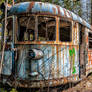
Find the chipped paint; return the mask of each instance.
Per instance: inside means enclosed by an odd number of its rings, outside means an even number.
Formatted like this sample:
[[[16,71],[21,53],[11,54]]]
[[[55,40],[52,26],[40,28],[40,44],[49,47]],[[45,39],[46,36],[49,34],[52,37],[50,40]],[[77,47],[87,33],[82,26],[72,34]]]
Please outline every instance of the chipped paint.
[[[45,15],[48,14],[59,16],[66,18],[68,18],[78,22],[82,24],[90,29],[92,29],[91,25],[89,24],[80,17],[72,12],[61,7],[60,6],[48,3],[38,2],[25,2],[17,4],[16,4],[13,6],[11,8],[9,12],[9,16],[10,15],[16,14],[15,15],[23,13],[38,13],[43,14],[44,12]]]
[[[43,14],[45,16],[48,14],[50,16],[56,15],[54,17],[56,20],[56,40],[54,41],[37,41],[37,37],[35,41],[23,41],[17,42],[17,40],[15,44],[16,52],[16,59],[17,63],[16,70],[18,79],[16,80],[18,84],[19,87],[44,87],[61,85],[62,84],[73,81],[78,81],[79,79],[79,30],[78,22],[86,26],[91,29],[90,25],[83,20],[78,16],[68,10],[65,9],[59,6],[48,3],[36,2],[23,2],[25,3],[20,3],[13,6],[12,7],[10,10],[9,14],[11,15],[16,14],[20,15],[23,13],[31,13],[38,16],[37,13],[42,16],[41,14]],[[60,42],[59,40],[59,17],[62,17],[65,18],[75,20],[73,21],[72,22],[72,41],[70,42]],[[12,58],[11,51],[9,50],[7,51],[5,51],[5,58],[4,63],[3,61],[4,66],[2,70],[2,74],[5,75],[11,75],[12,63]],[[85,55],[88,55],[88,63],[86,69],[89,72],[88,70],[90,70],[92,66],[92,50],[88,50],[88,46],[87,48],[88,42],[88,37],[87,30],[86,35],[86,40],[85,40],[87,45],[86,46],[86,53],[87,51],[89,52]],[[35,49],[38,50],[38,49],[44,53],[41,54],[43,54],[41,58],[30,59],[28,55],[28,52],[31,50]],[[36,31],[35,35],[38,35]],[[74,22],[77,21],[78,23],[76,23]],[[36,53],[38,53],[37,50]],[[37,24],[37,19],[36,22]],[[37,30],[36,27],[35,29]],[[60,16],[58,17],[56,16]],[[39,56],[38,54],[37,56]],[[35,13],[37,14],[34,14]]]

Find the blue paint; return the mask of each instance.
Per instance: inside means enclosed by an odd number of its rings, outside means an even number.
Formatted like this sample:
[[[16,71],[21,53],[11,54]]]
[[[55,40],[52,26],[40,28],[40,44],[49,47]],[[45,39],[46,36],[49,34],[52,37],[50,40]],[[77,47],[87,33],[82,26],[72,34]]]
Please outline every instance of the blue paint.
[[[14,47],[14,45],[15,44],[11,43],[12,53],[12,73],[15,74],[15,65],[14,54],[14,49],[13,51]]]
[[[67,18],[65,17],[70,18],[73,20],[77,21],[85,26],[86,26],[90,29],[92,29],[90,24],[89,24],[80,17],[72,12],[65,9],[59,6],[52,4],[48,3],[36,2],[25,2],[17,4],[13,6],[12,6],[9,12],[9,15],[17,14],[15,15],[19,14],[24,13],[41,13],[48,14],[48,13],[53,15],[57,15]],[[70,13],[71,16],[70,17],[68,16]]]
[[[3,67],[2,68],[2,74],[7,75],[11,75],[12,67],[12,52],[10,51],[5,51],[3,64],[5,66]],[[1,58],[1,51],[0,53],[0,60]]]
[[[9,13],[11,14],[14,13],[12,14],[25,13],[26,12],[28,7],[30,3],[28,2],[24,2],[26,3],[20,3],[13,6],[11,8]]]

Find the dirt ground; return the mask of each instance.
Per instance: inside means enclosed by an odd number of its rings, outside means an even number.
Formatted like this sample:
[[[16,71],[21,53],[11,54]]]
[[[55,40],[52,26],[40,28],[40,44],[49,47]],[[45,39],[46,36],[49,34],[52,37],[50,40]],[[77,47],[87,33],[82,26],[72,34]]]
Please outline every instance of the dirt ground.
[[[83,80],[75,86],[66,90],[60,91],[63,92],[92,92],[92,76],[89,76],[89,77]]]
[[[60,85],[59,90],[56,91],[56,90],[55,91],[53,87],[51,90],[47,90],[49,89],[45,90],[47,89],[43,90],[43,91],[42,90],[36,91],[35,89],[35,91],[27,89],[20,89],[22,90],[17,89],[17,91],[15,91],[12,89],[11,91],[5,90],[2,89],[2,91],[1,90],[0,88],[0,92],[86,92],[92,92],[92,75],[88,77],[76,84],[71,84],[70,86],[70,84],[65,86],[61,86]],[[57,89],[59,88],[55,88]],[[53,91],[52,90],[53,88]]]

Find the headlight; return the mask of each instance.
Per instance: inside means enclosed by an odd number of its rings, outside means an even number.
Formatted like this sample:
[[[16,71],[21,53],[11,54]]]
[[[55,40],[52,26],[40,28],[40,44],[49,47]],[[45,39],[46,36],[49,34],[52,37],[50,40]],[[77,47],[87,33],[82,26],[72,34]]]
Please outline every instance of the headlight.
[[[33,49],[29,50],[29,58],[31,59],[38,60],[42,58],[43,58],[43,52],[41,50],[37,49]]]

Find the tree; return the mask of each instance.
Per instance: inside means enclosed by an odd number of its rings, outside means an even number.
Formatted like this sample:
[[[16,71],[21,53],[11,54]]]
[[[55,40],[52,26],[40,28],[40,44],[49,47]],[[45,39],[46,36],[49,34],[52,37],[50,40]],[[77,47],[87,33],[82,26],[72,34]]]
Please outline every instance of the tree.
[[[91,22],[91,0],[82,0],[80,1],[81,5],[81,17],[89,23]]]
[[[81,15],[81,11],[79,7],[80,7],[80,1],[78,0],[61,0],[61,4],[60,5],[65,8],[71,11],[77,13],[75,14]]]

